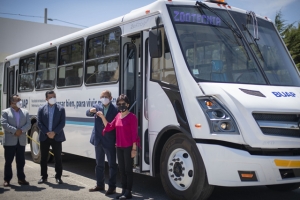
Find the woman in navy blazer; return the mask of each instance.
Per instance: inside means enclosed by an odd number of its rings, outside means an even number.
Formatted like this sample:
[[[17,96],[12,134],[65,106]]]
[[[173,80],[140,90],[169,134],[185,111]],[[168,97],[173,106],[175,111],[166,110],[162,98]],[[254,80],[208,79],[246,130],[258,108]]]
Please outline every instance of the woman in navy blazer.
[[[54,155],[55,161],[55,169],[56,173],[55,177],[58,184],[62,184],[63,183],[61,179],[62,173],[62,162],[61,158],[62,148],[62,142],[66,140],[65,135],[63,129],[65,125],[66,116],[64,107],[60,106],[61,105],[56,104],[56,94],[52,91],[47,91],[45,95],[46,95],[46,99],[48,103],[40,107],[38,111],[38,127],[40,130],[39,138],[40,142],[41,158],[40,167],[41,165],[41,174],[42,178],[37,182],[40,184],[46,182],[48,176],[47,171],[48,153],[51,145]]]

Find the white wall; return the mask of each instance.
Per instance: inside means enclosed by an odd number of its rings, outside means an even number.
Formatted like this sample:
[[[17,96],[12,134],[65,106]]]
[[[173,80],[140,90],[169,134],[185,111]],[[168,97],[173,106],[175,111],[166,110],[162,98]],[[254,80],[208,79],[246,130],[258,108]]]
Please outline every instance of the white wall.
[[[0,81],[2,82],[2,71],[3,66],[1,65],[5,62],[5,58],[9,55],[13,54],[26,49],[52,40],[72,33],[81,30],[80,28],[69,27],[56,25],[39,23],[5,18],[0,18]]]

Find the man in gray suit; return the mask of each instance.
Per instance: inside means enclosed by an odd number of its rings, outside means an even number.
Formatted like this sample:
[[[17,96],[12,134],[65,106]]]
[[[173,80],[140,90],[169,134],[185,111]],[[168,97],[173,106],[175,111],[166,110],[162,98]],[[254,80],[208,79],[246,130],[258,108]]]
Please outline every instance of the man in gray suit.
[[[31,125],[28,111],[22,108],[22,103],[21,99],[18,95],[14,94],[10,98],[10,107],[2,111],[1,123],[4,130],[4,136],[3,141],[5,162],[4,171],[4,182],[3,186],[7,187],[10,185],[10,181],[13,175],[12,168],[12,163],[15,155],[16,157],[17,171],[18,183],[21,185],[26,185],[30,184],[25,180],[24,168],[25,164],[25,154],[26,136],[26,132],[30,129]]]

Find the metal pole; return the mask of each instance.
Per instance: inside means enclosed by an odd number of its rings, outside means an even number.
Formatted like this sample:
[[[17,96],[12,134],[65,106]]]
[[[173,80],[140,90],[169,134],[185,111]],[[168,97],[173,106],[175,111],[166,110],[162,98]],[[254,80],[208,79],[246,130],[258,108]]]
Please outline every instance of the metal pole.
[[[47,24],[47,8],[45,8],[44,15],[44,23]]]

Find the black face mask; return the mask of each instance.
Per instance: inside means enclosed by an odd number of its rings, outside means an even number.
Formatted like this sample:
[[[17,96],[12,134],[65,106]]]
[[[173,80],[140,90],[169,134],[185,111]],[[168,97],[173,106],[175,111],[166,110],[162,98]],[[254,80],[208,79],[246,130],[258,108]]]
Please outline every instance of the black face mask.
[[[124,112],[128,109],[127,106],[123,105],[119,105],[121,106],[118,106],[118,110],[121,112]]]

